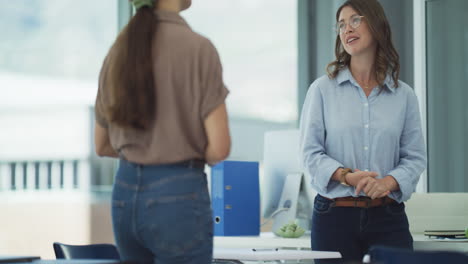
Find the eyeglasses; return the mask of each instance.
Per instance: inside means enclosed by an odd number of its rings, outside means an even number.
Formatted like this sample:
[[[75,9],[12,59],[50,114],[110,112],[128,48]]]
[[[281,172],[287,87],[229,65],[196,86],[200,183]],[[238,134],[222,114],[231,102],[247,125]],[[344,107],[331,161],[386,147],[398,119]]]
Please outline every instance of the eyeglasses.
[[[349,21],[349,25],[354,29],[357,29],[361,24],[362,18],[364,18],[364,16],[355,15],[351,17]],[[343,22],[345,21],[341,21],[336,24],[336,32],[340,34],[341,34],[345,33],[346,29],[348,23]]]

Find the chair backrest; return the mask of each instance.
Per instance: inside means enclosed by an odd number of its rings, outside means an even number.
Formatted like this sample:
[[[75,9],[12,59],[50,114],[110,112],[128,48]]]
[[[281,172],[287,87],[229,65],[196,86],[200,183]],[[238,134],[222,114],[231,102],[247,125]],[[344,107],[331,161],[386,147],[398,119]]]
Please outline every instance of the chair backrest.
[[[369,252],[372,263],[387,264],[456,264],[464,264],[468,263],[468,256],[460,252],[440,251],[414,251],[403,249],[380,246],[376,246],[371,248]]]
[[[115,245],[109,244],[102,244],[80,245],[69,245],[56,242],[53,245],[54,251],[57,259],[110,259],[119,260],[120,256],[117,249]]]

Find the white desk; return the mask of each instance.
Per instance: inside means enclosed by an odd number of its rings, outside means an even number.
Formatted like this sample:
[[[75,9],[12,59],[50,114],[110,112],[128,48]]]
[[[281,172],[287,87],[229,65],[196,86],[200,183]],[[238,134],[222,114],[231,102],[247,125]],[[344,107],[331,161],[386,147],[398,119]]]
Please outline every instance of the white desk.
[[[466,241],[452,241],[454,240],[446,241],[440,241],[428,238],[429,237],[422,235],[424,234],[413,234],[414,243],[413,243],[415,251],[416,250],[437,250],[458,251],[468,253],[468,242]]]
[[[220,248],[261,248],[304,249],[311,249],[310,235],[306,235],[300,238],[281,238],[277,237],[272,233],[261,233],[261,236],[249,237],[214,237],[214,246]],[[468,252],[468,242],[448,241],[435,241],[428,238],[422,234],[413,234],[414,244],[414,250],[450,250]]]
[[[310,236],[304,236],[300,238],[281,238],[276,236],[270,232],[260,233],[260,236],[229,237],[229,236],[224,237],[214,236],[214,247],[225,248],[283,248],[306,249],[311,249],[310,240]]]
[[[288,249],[270,250],[257,250],[255,251],[250,248],[214,248],[213,257],[215,259],[226,259],[244,261],[269,261],[300,260],[327,259],[334,259],[341,258],[341,254],[338,252],[316,251],[306,250],[292,250]]]
[[[300,238],[284,238],[276,237],[273,233],[269,232],[267,233],[263,233],[259,236],[249,237],[250,236],[240,237],[214,237],[214,257],[224,259],[234,259],[243,261],[256,260],[279,260],[278,257],[282,260],[296,260],[301,259],[301,263],[313,263],[311,259],[337,258],[341,258],[341,254],[338,252],[329,252],[311,251],[310,242],[310,236],[304,236]],[[252,249],[275,249],[279,249],[277,254],[271,252],[257,253],[252,252]],[[246,263],[256,263],[254,262],[243,262]]]

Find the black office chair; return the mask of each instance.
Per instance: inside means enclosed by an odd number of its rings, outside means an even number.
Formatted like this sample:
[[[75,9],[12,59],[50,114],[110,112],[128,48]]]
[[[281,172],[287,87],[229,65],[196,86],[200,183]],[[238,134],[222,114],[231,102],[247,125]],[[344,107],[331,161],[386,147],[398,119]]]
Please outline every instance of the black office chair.
[[[369,252],[371,263],[388,264],[464,264],[468,263],[468,256],[460,252],[446,251],[413,251],[404,249],[380,246],[376,246],[371,248]]]
[[[53,246],[56,258],[57,259],[103,259],[120,260],[120,256],[117,249],[115,245],[109,244],[101,244],[79,245],[70,245],[54,242]]]

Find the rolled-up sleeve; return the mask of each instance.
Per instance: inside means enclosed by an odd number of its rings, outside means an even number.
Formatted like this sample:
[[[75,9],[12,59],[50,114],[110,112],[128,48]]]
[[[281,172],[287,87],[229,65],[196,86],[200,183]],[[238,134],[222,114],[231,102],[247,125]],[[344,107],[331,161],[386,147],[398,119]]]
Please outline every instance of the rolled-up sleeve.
[[[334,159],[328,156],[325,150],[325,138],[326,134],[324,122],[324,107],[322,95],[317,80],[310,86],[305,100],[302,111],[300,123],[300,151],[301,159],[304,171],[310,175],[312,180],[312,186],[319,192],[326,193],[332,175],[338,167],[343,167],[343,165]]]
[[[200,52],[201,62],[200,68],[202,83],[202,91],[203,97],[201,103],[201,116],[203,120],[218,106],[223,103],[224,103],[229,91],[226,87],[223,80],[223,71],[219,55],[213,44],[207,39]]]
[[[414,192],[420,176],[426,167],[427,163],[427,156],[421,124],[418,102],[415,94],[411,91],[408,95],[407,108],[403,131],[400,140],[400,157],[398,165],[386,174],[393,176],[399,184],[400,190],[393,192],[394,196],[398,202],[402,202],[408,200],[413,192]]]

